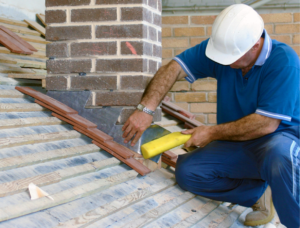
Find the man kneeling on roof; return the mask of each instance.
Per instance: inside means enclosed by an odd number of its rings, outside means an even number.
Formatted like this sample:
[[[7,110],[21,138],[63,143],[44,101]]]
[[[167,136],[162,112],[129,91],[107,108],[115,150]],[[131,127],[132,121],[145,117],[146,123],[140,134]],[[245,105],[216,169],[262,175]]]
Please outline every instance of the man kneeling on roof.
[[[184,145],[188,147],[194,145],[200,147],[194,151],[178,157],[176,169],[176,179],[180,187],[193,193],[215,200],[236,203],[243,206],[252,207],[253,211],[246,216],[245,226],[255,226],[265,224],[272,220],[275,212],[274,206],[279,216],[281,223],[290,228],[300,228],[300,209],[299,205],[300,195],[299,108],[299,84],[300,73],[299,58],[293,49],[285,44],[271,39],[264,28],[264,22],[257,12],[247,5],[241,4],[235,4],[223,10],[216,19],[212,28],[212,34],[210,38],[178,55],[168,64],[160,68],[145,90],[141,103],[147,109],[154,111],[175,82],[183,78],[192,83],[199,78],[212,77],[217,78],[217,126],[202,126],[181,132],[185,134],[192,134],[191,139]],[[152,116],[147,112],[136,110],[129,118],[123,127],[125,144],[132,139],[131,145],[135,144],[144,131],[152,123]]]

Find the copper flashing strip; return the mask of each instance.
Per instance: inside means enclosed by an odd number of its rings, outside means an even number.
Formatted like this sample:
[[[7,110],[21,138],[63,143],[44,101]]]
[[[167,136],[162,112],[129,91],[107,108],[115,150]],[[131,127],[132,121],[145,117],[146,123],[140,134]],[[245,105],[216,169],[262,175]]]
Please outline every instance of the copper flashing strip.
[[[115,153],[115,152],[101,144],[93,140],[92,143],[93,143],[106,151],[124,163],[136,171],[141,175],[143,176],[151,172],[151,170],[132,157],[130,158],[125,159],[119,155]]]
[[[98,139],[98,141],[93,135],[89,133],[88,129],[82,129],[77,127],[79,126],[74,126],[74,130],[76,130],[89,137],[95,141],[99,143],[105,147],[111,150],[115,153],[124,158],[125,159],[133,157],[134,154],[127,148],[111,140],[112,141],[108,141],[104,142],[104,141]]]
[[[16,86],[15,89],[28,95],[33,97],[46,104],[54,108],[61,113],[66,114],[78,114],[78,112],[77,111],[58,101],[42,93],[30,88],[31,87],[22,87]]]
[[[133,157],[135,153],[126,147],[123,146],[114,141],[112,137],[97,129],[97,125],[78,115],[77,111],[54,99],[42,93],[28,87],[16,87],[17,90],[36,99],[35,102],[53,111],[52,115],[74,126],[74,130],[75,130],[93,139],[93,143],[106,151],[112,155],[132,168],[140,174],[145,175],[152,171],[137,160]]]
[[[16,34],[4,26],[0,25],[0,29],[11,37],[19,43],[28,50],[30,51],[37,52],[38,50],[36,49],[30,44]],[[32,55],[32,52],[31,53]]]
[[[173,159],[178,157],[178,155],[170,151],[166,151],[161,155],[169,159]]]
[[[192,120],[173,110],[167,107],[162,105],[162,107],[161,105],[162,111],[163,111],[170,115],[171,115],[176,118],[191,125],[195,127],[201,126],[204,125],[200,122],[196,120]]]
[[[175,111],[192,120],[196,119],[195,118],[195,115],[185,110],[173,103],[169,101],[162,101],[162,106],[165,106]]]

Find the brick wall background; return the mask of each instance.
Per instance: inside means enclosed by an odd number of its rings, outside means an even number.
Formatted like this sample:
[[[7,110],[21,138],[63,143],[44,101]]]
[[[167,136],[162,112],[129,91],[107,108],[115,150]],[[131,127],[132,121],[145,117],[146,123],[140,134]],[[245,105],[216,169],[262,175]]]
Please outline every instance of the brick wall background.
[[[163,16],[162,19],[162,54],[163,60],[162,65],[168,63],[171,59],[185,50],[196,45],[206,39],[211,35],[211,29],[216,15],[208,15],[196,16],[191,15],[187,16]],[[176,83],[168,94],[176,104],[196,115],[196,119],[207,125],[212,125],[216,124],[216,92],[217,86],[216,81],[212,77],[198,80],[192,84],[191,84],[184,80]],[[265,23],[265,28],[270,36],[272,38],[290,45],[297,53],[300,57],[300,13],[277,13],[275,14],[261,14],[262,17]]]
[[[161,13],[162,9],[161,0],[46,0],[46,40],[54,42],[47,45],[47,57],[51,58],[47,62],[46,90],[81,91],[88,90],[92,92],[87,106],[95,108],[106,106],[120,106],[124,107],[119,119],[121,123],[133,112],[140,99],[147,84],[161,65]]]

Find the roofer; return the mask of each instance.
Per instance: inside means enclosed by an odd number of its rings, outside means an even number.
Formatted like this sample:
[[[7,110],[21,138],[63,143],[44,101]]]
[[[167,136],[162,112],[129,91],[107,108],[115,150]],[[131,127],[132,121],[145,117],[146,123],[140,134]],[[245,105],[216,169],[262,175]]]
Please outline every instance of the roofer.
[[[168,64],[160,68],[146,89],[141,102],[143,111],[137,110],[131,115],[123,127],[125,143],[129,142],[133,137],[131,144],[134,145],[146,128],[150,126],[153,112],[176,81],[184,77],[188,81],[192,83],[199,78],[212,77],[217,78],[217,126],[202,126],[182,132],[193,136],[184,146],[196,145],[200,147],[192,152],[178,157],[176,172],[176,179],[180,187],[193,193],[216,200],[236,203],[243,206],[252,207],[253,211],[246,216],[245,225],[250,226],[262,225],[271,221],[274,215],[274,204],[282,224],[290,228],[300,228],[300,211],[299,207],[300,189],[299,102],[299,58],[292,48],[287,45],[271,39],[264,28],[264,22],[257,12],[247,5],[241,4],[235,4],[223,10],[214,21],[211,38],[179,54]]]

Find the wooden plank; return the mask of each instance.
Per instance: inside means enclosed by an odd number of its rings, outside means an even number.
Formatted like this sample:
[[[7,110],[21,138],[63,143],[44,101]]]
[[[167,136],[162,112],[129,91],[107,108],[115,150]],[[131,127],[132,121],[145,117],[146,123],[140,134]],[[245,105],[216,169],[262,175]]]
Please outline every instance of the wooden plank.
[[[8,77],[11,78],[17,78],[32,79],[45,79],[46,77],[46,75],[34,74],[8,74]]]
[[[7,28],[8,27],[2,26],[0,25],[1,30],[3,31],[12,37],[17,41],[24,47],[30,50],[31,51],[36,52],[37,50],[31,45],[25,41],[16,34]]]
[[[213,226],[216,227],[225,220],[232,211],[233,210],[228,209],[224,204],[221,204],[207,216],[202,219],[197,223],[193,226],[195,227],[204,228]]]
[[[45,55],[44,53],[36,52],[35,52],[31,55],[30,56],[28,55],[23,54],[13,53],[5,47],[0,47],[0,53],[4,54],[8,54],[14,56],[29,57],[44,59],[46,59],[44,60],[48,59]]]
[[[29,103],[0,103],[0,112],[27,112],[40,111],[44,111],[45,109],[41,106],[37,104]]]
[[[61,159],[82,155],[95,152],[97,152],[101,149],[99,147],[93,144],[89,144],[87,145],[79,146],[47,151],[24,155],[20,156],[11,157],[0,159],[0,171],[2,171],[17,168],[45,162]]]
[[[166,151],[161,155],[169,159],[173,159],[178,157],[179,156],[171,151]]]
[[[55,141],[62,140],[78,138],[81,137],[79,133],[73,130],[71,131],[67,131],[48,133],[29,135],[24,135],[12,137],[0,138],[0,149],[29,144]]]
[[[160,182],[146,188],[142,188],[124,197],[118,199],[114,201],[100,207],[94,209],[82,215],[60,224],[56,227],[76,227],[87,226],[96,222],[103,218],[123,209],[146,198],[165,190],[170,187],[175,185],[175,181],[171,179],[167,179],[167,180]]]
[[[121,164],[116,158],[110,158],[101,161],[93,162],[89,163],[59,170],[49,173],[39,175],[10,182],[0,184],[0,197],[16,194],[27,190],[30,183],[33,183],[38,186],[44,186],[59,182],[64,180],[89,173],[98,171],[107,168]]]
[[[12,58],[11,56],[5,55],[0,55],[0,62],[4,63],[15,64],[16,64],[21,67],[30,67],[35,68],[46,69],[46,64],[45,62],[41,62],[26,60],[18,58]]]
[[[22,93],[16,90],[0,90],[0,98],[25,98],[23,97],[27,96]]]
[[[29,25],[24,22],[16,20],[6,18],[0,17],[0,22],[2,23],[14,25],[25,27],[29,27],[27,26]]]
[[[43,38],[38,36],[33,36],[31,35],[18,33],[17,35],[23,39],[23,40],[36,43],[41,44],[47,44],[52,42],[47,41]]]
[[[0,119],[0,129],[5,129],[16,128],[34,126],[53,125],[59,125],[65,123],[60,120],[54,117],[31,117],[33,118],[29,118],[11,119]]]
[[[18,205],[13,205],[0,209],[0,221],[3,221],[25,215],[45,209],[69,202],[89,195],[94,194],[110,187],[124,182],[130,180],[134,179],[139,174],[133,170],[114,175],[107,178],[98,180],[69,189],[53,195],[51,195],[54,200],[53,201],[45,197],[32,201],[24,202]]]
[[[33,28],[37,31],[44,36],[45,36],[45,32],[46,32],[44,27],[43,27],[36,22],[34,21],[26,20],[25,18],[24,22],[28,24],[29,26]]]
[[[204,204],[202,204],[195,208],[195,212],[192,212],[187,218],[172,226],[172,228],[185,228],[190,227],[197,223],[198,222],[203,218],[206,216],[216,208],[217,208],[219,204],[217,201],[207,200],[208,201]]]
[[[46,27],[45,19],[45,15],[40,14],[36,14],[36,15],[38,18],[44,25]]]
[[[142,227],[148,224],[154,220],[173,210],[192,199],[196,196],[195,195],[189,192],[185,192],[185,193],[173,199],[150,211],[138,218],[137,218],[124,226],[121,227],[123,228],[136,227]]]
[[[42,88],[46,88],[46,79],[42,79]]]
[[[38,50],[40,51],[44,51],[45,53],[46,49],[46,45],[44,44],[36,43],[32,42],[28,42],[28,43]]]
[[[30,73],[34,74],[35,72],[31,69],[26,69],[22,68],[19,66],[15,64],[2,63],[1,65],[0,63],[0,73],[7,73],[5,74],[12,73],[21,73],[30,74]]]
[[[5,24],[0,22],[0,25],[5,27],[11,31],[17,33],[26,34],[36,36],[40,36],[40,33],[34,30],[32,30],[28,28],[20,26],[14,25]]]
[[[3,31],[2,31],[0,27],[0,43],[9,49],[11,52],[25,54],[31,54],[34,52],[28,51],[25,49],[17,42],[10,36]]]
[[[44,174],[31,177],[22,179],[15,181],[0,184],[0,197],[3,197],[16,194],[27,190],[30,183],[33,183],[37,185],[42,186],[53,184],[61,181],[61,177],[56,172],[52,172],[50,173]]]

